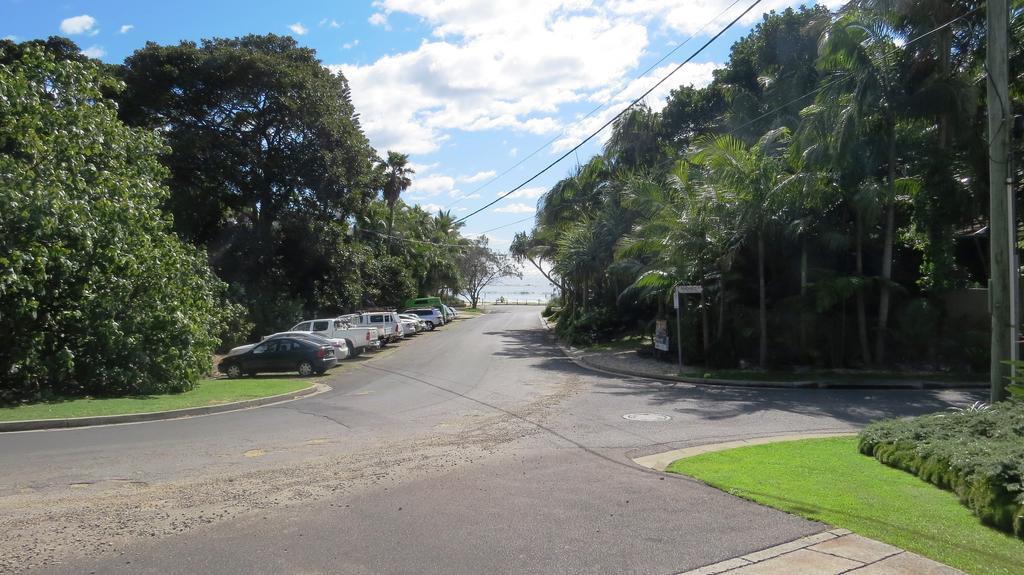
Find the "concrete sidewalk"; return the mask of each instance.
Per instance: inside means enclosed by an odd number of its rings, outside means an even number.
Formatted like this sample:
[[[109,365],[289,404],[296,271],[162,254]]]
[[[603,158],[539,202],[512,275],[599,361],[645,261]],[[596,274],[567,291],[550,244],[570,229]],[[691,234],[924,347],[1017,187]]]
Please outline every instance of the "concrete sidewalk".
[[[680,575],[834,575],[842,574],[871,575],[964,575],[961,571],[890,545],[860,536],[843,529],[833,529],[821,533],[801,538],[794,541],[686,572]]]

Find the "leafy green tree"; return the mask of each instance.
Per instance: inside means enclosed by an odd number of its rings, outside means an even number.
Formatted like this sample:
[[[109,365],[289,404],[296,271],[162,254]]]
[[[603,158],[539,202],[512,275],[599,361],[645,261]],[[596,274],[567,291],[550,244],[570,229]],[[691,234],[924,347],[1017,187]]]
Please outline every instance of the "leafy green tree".
[[[884,153],[886,192],[882,198],[883,212],[883,245],[881,261],[878,320],[874,356],[879,363],[885,360],[886,338],[890,308],[893,253],[896,231],[896,217],[898,156],[897,125],[900,113],[906,109],[905,54],[897,49],[894,39],[900,36],[887,22],[859,12],[849,12],[831,24],[822,36],[820,66],[825,73],[826,87],[822,96],[836,103],[834,123],[838,139],[842,142],[876,134]]]
[[[385,178],[382,193],[384,199],[389,209],[387,233],[391,235],[395,206],[402,192],[409,188],[412,183],[410,176],[414,174],[414,170],[408,166],[408,156],[397,152],[388,151],[388,158],[382,162]]]
[[[753,235],[756,241],[757,257],[759,325],[759,364],[763,369],[767,363],[768,349],[766,280],[765,276],[766,240],[772,226],[779,223],[779,217],[785,203],[779,196],[780,188],[788,181],[783,158],[789,144],[789,131],[783,128],[765,134],[755,146],[747,147],[738,139],[728,136],[704,139],[692,161],[705,167],[704,179],[712,189],[714,201],[724,204],[731,212],[742,236]]]
[[[488,247],[486,237],[472,241],[463,251],[458,259],[458,267],[461,279],[459,293],[470,299],[471,307],[476,308],[484,289],[498,279],[505,277],[522,277],[521,271],[509,255],[495,252]]]
[[[129,124],[161,131],[171,149],[162,159],[170,171],[169,185],[173,193],[166,203],[180,235],[207,248],[215,268],[254,313],[263,316],[257,323],[257,331],[277,330],[297,306],[307,312],[341,303],[315,300],[328,278],[336,277],[334,250],[347,233],[351,216],[365,210],[383,184],[382,174],[373,168],[376,157],[359,125],[346,79],[322,66],[313,50],[299,47],[291,37],[253,35],[231,39],[216,39],[165,46],[150,43],[130,56],[119,73],[128,86],[120,100],[120,116]],[[347,294],[344,302],[362,298]]]
[[[101,94],[101,88],[117,86],[92,62],[60,58],[37,46],[22,46],[13,57],[6,45],[0,51],[0,147],[0,311],[0,403],[68,395],[106,395],[179,391],[190,388],[210,367],[210,355],[231,308],[223,305],[224,285],[211,274],[204,255],[178,239],[160,207],[169,194],[161,182],[167,174],[157,159],[163,145],[152,131],[128,128],[118,120],[116,105]]]

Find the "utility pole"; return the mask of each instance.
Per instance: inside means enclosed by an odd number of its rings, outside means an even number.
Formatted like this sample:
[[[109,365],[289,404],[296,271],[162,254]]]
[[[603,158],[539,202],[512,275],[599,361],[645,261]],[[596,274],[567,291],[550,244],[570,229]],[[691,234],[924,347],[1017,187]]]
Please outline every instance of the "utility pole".
[[[1012,182],[1008,164],[1011,127],[1009,121],[1011,114],[1008,90],[1008,55],[1007,44],[1009,11],[1008,0],[989,0],[987,4],[987,48],[986,63],[988,75],[987,90],[988,132],[989,138],[990,246],[991,375],[991,402],[1006,399],[1006,387],[1013,370],[1006,363],[1016,355],[1013,351],[1017,343],[1012,336],[1016,331],[1016,318],[1012,315],[1013,298],[1011,278],[1019,272],[1011,267],[1014,261],[1010,247],[1016,235],[1016,224],[1010,210],[1011,204],[1008,197],[1012,192]]]

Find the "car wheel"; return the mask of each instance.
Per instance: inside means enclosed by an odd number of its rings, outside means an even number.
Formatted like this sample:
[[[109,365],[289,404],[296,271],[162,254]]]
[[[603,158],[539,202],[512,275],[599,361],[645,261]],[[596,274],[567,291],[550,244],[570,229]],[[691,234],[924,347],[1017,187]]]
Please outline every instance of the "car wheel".
[[[426,323],[427,327],[427,331],[433,331],[435,327],[433,322],[428,322]]]
[[[346,341],[346,345],[348,350],[348,358],[353,358],[357,357],[360,353],[354,347],[351,342]]]
[[[313,366],[311,362],[307,361],[302,361],[298,366],[298,372],[300,376],[307,377],[313,375],[316,371]]]
[[[228,377],[232,379],[236,379],[242,377],[244,374],[241,368],[237,365],[230,365],[227,369],[226,373]]]

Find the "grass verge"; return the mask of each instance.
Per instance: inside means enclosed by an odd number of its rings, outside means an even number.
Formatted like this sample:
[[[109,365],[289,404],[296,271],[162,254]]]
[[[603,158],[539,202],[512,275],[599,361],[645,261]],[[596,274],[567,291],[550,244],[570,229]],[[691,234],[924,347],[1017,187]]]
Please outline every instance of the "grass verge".
[[[953,495],[902,471],[888,467],[858,452],[858,438],[848,437],[794,441],[747,447],[705,454],[677,461],[669,466],[668,471],[692,476],[731,494],[811,519],[854,531],[859,534],[903,548],[970,573],[1010,575],[1019,573],[1024,561],[1024,541],[983,525]]]
[[[309,378],[258,378],[235,380],[213,379],[202,380],[194,390],[176,394],[154,395],[96,399],[89,398],[47,402],[6,408],[0,408],[0,421],[13,421],[43,419],[57,419],[153,412],[215,405],[287,393],[309,387],[314,381]]]

